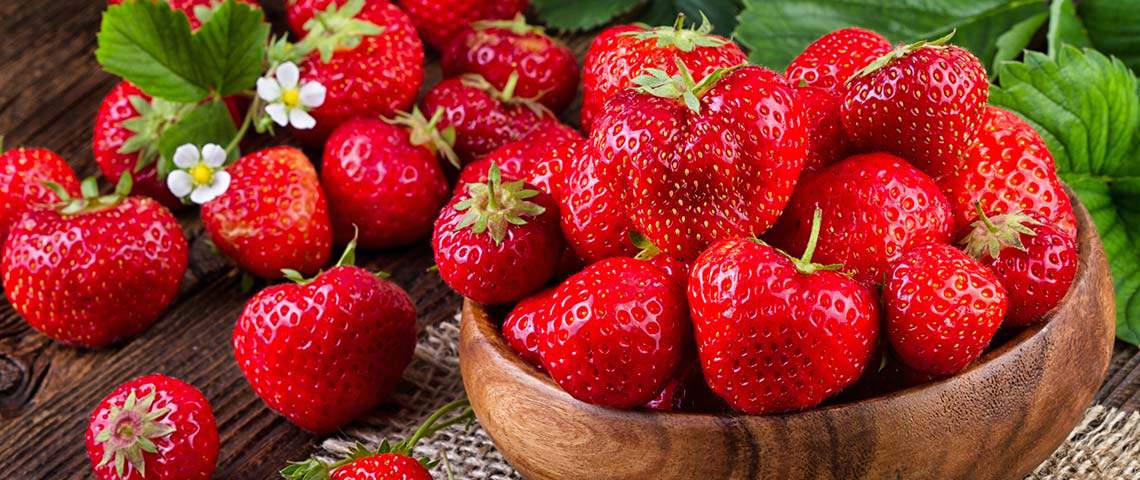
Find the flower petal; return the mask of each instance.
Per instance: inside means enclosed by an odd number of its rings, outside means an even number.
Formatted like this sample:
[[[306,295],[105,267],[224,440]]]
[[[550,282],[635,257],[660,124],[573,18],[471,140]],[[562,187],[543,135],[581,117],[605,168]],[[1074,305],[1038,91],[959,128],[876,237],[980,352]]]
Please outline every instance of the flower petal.
[[[180,170],[174,170],[169,173],[166,181],[168,188],[175,197],[182,198],[191,193],[193,186],[192,178],[187,172]]]
[[[212,144],[206,144],[202,149],[203,163],[212,168],[216,168],[220,167],[225,163],[227,156],[225,149],[218,145],[210,143]]]
[[[314,81],[310,81],[303,84],[300,90],[300,101],[302,105],[308,108],[315,108],[320,106],[324,103],[326,95],[326,89],[321,83]]]
[[[288,125],[288,111],[283,103],[273,103],[266,106],[265,109],[273,121],[279,125],[284,126]]]
[[[201,205],[213,199],[217,196],[208,186],[204,185],[194,189],[190,196],[191,201],[197,204]]]
[[[286,62],[281,64],[276,68],[275,77],[281,89],[286,90],[294,88],[298,85],[299,75],[299,70],[296,64],[292,62]]]
[[[316,124],[315,118],[301,108],[294,108],[289,110],[289,121],[293,127],[301,130],[313,128]]]
[[[211,191],[215,192],[216,196],[223,194],[228,190],[231,182],[231,175],[224,170],[218,171],[213,174],[213,182],[208,186]]]
[[[200,157],[200,152],[197,146],[192,144],[183,144],[176,149],[172,159],[174,164],[181,169],[188,169],[194,166],[198,161]]]
[[[281,96],[281,88],[275,79],[267,77],[262,77],[257,80],[257,93],[260,98],[268,102],[272,102],[278,100]]]

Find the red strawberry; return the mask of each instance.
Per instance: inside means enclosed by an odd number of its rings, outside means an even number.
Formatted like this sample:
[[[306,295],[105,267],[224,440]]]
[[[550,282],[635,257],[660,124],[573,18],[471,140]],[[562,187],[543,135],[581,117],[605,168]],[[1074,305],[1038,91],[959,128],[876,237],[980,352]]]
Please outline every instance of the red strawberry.
[[[561,196],[561,187],[565,167],[577,158],[584,141],[575,130],[559,123],[550,122],[521,139],[502,146],[464,167],[460,175],[457,189],[458,193],[469,183],[486,182],[491,163],[499,165],[503,178],[510,180],[523,180],[550,194],[557,202]]]
[[[86,449],[97,479],[104,480],[208,480],[213,474],[219,449],[219,441],[213,413],[207,400],[197,388],[180,380],[159,373],[136,378],[120,385],[101,401],[91,415],[86,433]]]
[[[516,96],[534,99],[554,111],[559,112],[566,108],[575,95],[579,78],[579,70],[576,58],[571,50],[560,41],[547,36],[542,28],[528,25],[525,18],[520,13],[513,20],[485,21],[476,22],[453,39],[443,51],[441,61],[444,76],[453,77],[468,73],[479,74],[497,89],[504,90],[512,72],[519,75],[515,89]]]
[[[614,257],[589,266],[560,284],[551,300],[550,321],[542,335],[542,357],[544,366],[556,383],[574,397],[584,402],[617,408],[631,408],[645,404],[658,394],[674,374],[690,335],[683,288],[659,269],[648,263],[625,257]]]
[[[549,321],[551,300],[555,290],[551,288],[535,294],[520,301],[507,316],[502,326],[503,335],[508,344],[523,360],[537,368],[542,369],[541,346],[541,332],[545,330],[540,323]]]
[[[82,187],[83,198],[73,198],[60,188],[56,193],[62,199],[57,205],[32,209],[12,226],[3,252],[2,269],[5,291],[11,303],[30,325],[51,338],[67,344],[96,348],[145,331],[174,298],[186,269],[188,247],[179,224],[169,211],[147,197],[127,197],[131,188],[130,177],[125,174],[112,194],[100,198],[94,176],[85,180]]]
[[[634,79],[650,67],[662,70],[668,75],[678,74],[678,63],[686,64],[697,83],[718,69],[744,64],[748,58],[733,41],[711,34],[712,26],[705,17],[700,28],[684,29],[684,15],[679,15],[673,27],[649,27],[638,25],[621,25],[607,28],[595,38],[585,56],[582,79],[583,95],[581,113],[582,128],[587,132],[593,131],[595,121],[605,112],[605,104],[609,98],[626,89],[635,86]]]
[[[726,410],[724,402],[711,391],[706,383],[701,370],[701,365],[694,352],[685,356],[675,375],[670,380],[657,396],[643,406],[648,409],[658,411],[688,411],[709,412]]]
[[[79,195],[80,183],[74,172],[64,159],[50,150],[39,148],[17,148],[3,152],[2,136],[0,138],[0,246],[7,237],[10,227],[17,222],[30,207],[57,202],[59,198],[57,194],[43,182],[50,181],[59,185],[70,195]]]
[[[774,248],[749,239],[723,240],[710,247],[693,264],[688,286],[688,297],[700,358],[708,385],[732,407],[750,414],[765,414],[811,408],[854,383],[873,360],[879,332],[879,314],[877,298],[872,290],[835,271],[841,266],[812,264],[821,217],[818,209],[814,216],[811,240],[801,259],[794,258]]]
[[[392,392],[411,359],[416,343],[416,307],[405,291],[395,284],[354,265],[356,243],[350,242],[336,267],[305,280],[296,270],[286,274],[296,284],[281,284],[262,290],[247,303],[235,326],[233,341],[235,358],[254,391],[272,409],[303,429],[318,433],[329,433],[376,407]]]
[[[227,168],[232,180],[226,192],[201,207],[201,214],[204,225],[218,249],[248,272],[266,279],[281,278],[281,269],[294,269],[306,274],[315,273],[327,262],[331,251],[332,234],[326,201],[313,166],[301,151],[291,147],[273,147],[246,155]]]
[[[805,123],[808,133],[804,171],[812,171],[836,162],[847,156],[851,149],[850,143],[841,121],[840,108],[842,104],[842,95],[831,90],[820,87],[805,86],[796,88],[805,114]]]
[[[1055,226],[1075,241],[1076,235],[1076,221],[1069,198],[1056,174],[1053,158],[1039,134],[1017,115],[997,107],[987,106],[982,128],[956,169],[936,180],[952,206],[958,230],[967,229],[978,218],[974,205],[980,202],[984,212],[1011,212],[1019,210],[1033,215]]]
[[[471,23],[482,20],[510,19],[526,10],[529,0],[400,0],[401,5],[416,26],[416,28],[427,44],[440,51],[444,50],[453,38]]]
[[[521,98],[514,94],[515,80],[509,80],[503,90],[495,89],[487,80],[476,74],[468,74],[461,77],[445,79],[427,92],[421,103],[423,111],[433,111],[444,108],[445,116],[439,125],[444,128],[453,127],[456,132],[455,149],[464,163],[487,154],[503,145],[521,139],[530,133],[557,121],[550,111],[532,99]],[[518,79],[517,74],[512,74],[510,79]]]
[[[557,207],[550,195],[535,189],[521,180],[503,184],[498,166],[493,164],[487,183],[468,183],[466,193],[454,197],[442,211],[435,224],[432,242],[435,260],[442,278],[453,290],[483,305],[497,305],[516,301],[538,290],[554,276],[565,245],[559,228]]]
[[[778,224],[766,237],[775,245],[789,252],[804,251],[810,236],[812,214],[818,208],[823,208],[825,229],[813,254],[822,263],[842,264],[859,281],[866,284],[881,283],[891,263],[913,246],[930,242],[949,243],[952,239],[952,218],[948,203],[931,179],[898,157],[883,152],[850,157],[802,179]]]
[[[925,244],[911,249],[893,265],[883,289],[887,336],[898,359],[916,371],[938,375],[949,375],[961,370],[981,354],[998,328],[1007,310],[1007,293],[993,273],[983,265],[955,248],[944,244]]]
[[[829,33],[814,41],[787,66],[786,75],[793,84],[802,84],[829,90],[840,90],[850,77],[875,60],[890,52],[892,48],[890,42],[883,36],[875,32],[859,28],[843,28]]]
[[[910,160],[917,167],[933,177],[938,177],[956,165],[982,125],[983,113],[988,97],[988,83],[985,68],[971,53],[958,47],[944,45],[950,36],[932,42],[920,42],[900,47],[869,65],[849,80],[842,108],[842,120],[847,133],[856,146],[864,150],[883,150]]]
[[[178,10],[184,13],[188,19],[191,29],[195,30],[201,26],[224,1],[225,0],[160,0],[170,5],[171,8]],[[256,0],[236,0],[237,3],[244,3],[255,7],[260,8]],[[125,0],[108,0],[109,5],[121,4]]]
[[[390,123],[378,119],[360,118],[344,123],[329,137],[324,150],[321,172],[322,184],[327,195],[336,240],[346,243],[357,231],[359,245],[364,248],[383,248],[406,245],[429,235],[434,221],[448,197],[449,185],[437,158],[437,151],[450,150],[450,146],[434,127],[435,118],[430,122],[417,109],[410,114],[403,114]]]
[[[566,165],[562,187],[560,206],[562,230],[569,245],[577,256],[588,263],[611,257],[635,255],[638,249],[628,241],[633,226],[625,211],[628,205],[625,199],[628,191],[621,183],[612,181],[626,174],[619,162],[605,161],[583,145],[578,156]]]
[[[975,221],[973,230],[961,241],[967,253],[991,269],[1007,292],[1009,305],[1004,321],[1005,326],[1021,326],[1040,321],[1062,301],[1075,277],[1079,260],[1076,244],[1068,234],[1051,225],[1045,224],[1025,214],[1017,212],[990,217],[978,206],[979,220]]]

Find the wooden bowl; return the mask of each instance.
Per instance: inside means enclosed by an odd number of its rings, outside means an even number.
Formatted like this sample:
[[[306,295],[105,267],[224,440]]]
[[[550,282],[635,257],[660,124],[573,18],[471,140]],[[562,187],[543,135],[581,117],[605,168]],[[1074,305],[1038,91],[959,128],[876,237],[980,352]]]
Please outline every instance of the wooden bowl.
[[[460,347],[461,374],[476,416],[507,460],[530,480],[679,479],[854,479],[858,478],[939,479],[1020,479],[1045,460],[1064,440],[1083,416],[1103,379],[1111,355],[1115,326],[1113,287],[1101,242],[1086,210],[1073,199],[1079,226],[1080,267],[1072,288],[1048,323],[1028,328],[985,354],[979,361],[953,377],[880,396],[796,413],[769,416],[622,411],[582,403],[561,390],[551,379],[520,360],[504,342],[496,324],[482,307],[468,300],[463,306]]]

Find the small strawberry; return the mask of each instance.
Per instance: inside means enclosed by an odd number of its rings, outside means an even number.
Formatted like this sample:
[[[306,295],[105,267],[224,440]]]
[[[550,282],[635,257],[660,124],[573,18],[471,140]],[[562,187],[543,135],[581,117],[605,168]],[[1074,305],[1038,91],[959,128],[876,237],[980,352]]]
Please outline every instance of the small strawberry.
[[[510,19],[524,12],[529,4],[529,0],[400,0],[400,5],[407,13],[426,43],[439,51],[443,51],[453,39],[469,24],[482,20],[500,20]]]
[[[883,289],[887,337],[899,360],[916,371],[943,376],[953,374],[964,368],[983,352],[1001,323],[1008,306],[1006,291],[988,268],[959,250],[944,244],[925,244],[911,249],[893,265]]]
[[[198,29],[214,12],[225,0],[160,0],[168,4],[171,8],[178,10],[185,14],[192,30]],[[256,0],[236,0],[237,3],[241,3],[260,8]],[[109,5],[121,4],[125,0],[108,0]]]
[[[127,197],[131,187],[130,176],[124,174],[113,193],[100,197],[94,176],[82,182],[82,198],[73,198],[60,186],[52,185],[61,200],[54,205],[34,208],[11,226],[0,267],[8,300],[31,326],[53,339],[67,344],[96,348],[145,331],[174,298],[186,269],[188,248],[181,227],[169,211],[148,197]]]
[[[7,237],[10,227],[17,222],[26,211],[33,206],[58,202],[60,197],[44,182],[53,182],[59,185],[71,196],[78,196],[80,189],[80,183],[72,169],[62,157],[48,149],[36,148],[17,148],[4,152],[3,147],[3,138],[0,136],[0,247]]]
[[[214,472],[219,448],[219,440],[213,413],[207,400],[197,388],[183,381],[160,374],[152,374],[136,378],[120,385],[101,401],[91,415],[86,433],[86,449],[96,477],[101,480],[209,480]]]
[[[327,195],[334,233],[338,242],[347,242],[357,231],[359,245],[363,248],[383,248],[406,245],[429,235],[440,209],[448,199],[449,185],[436,153],[450,152],[450,145],[434,125],[441,115],[441,110],[429,122],[417,109],[410,114],[398,114],[397,118],[388,122],[377,119],[361,118],[348,121],[336,129],[326,143],[321,170],[322,187]]]
[[[626,257],[614,257],[593,264],[561,283],[550,301],[550,321],[542,335],[541,353],[543,365],[557,384],[575,398],[588,403],[617,408],[631,408],[645,404],[656,396],[674,375],[689,337],[689,326],[683,288],[661,270],[645,262]]]
[[[557,113],[566,108],[576,93],[579,77],[577,59],[569,48],[560,41],[547,36],[542,28],[529,25],[521,13],[512,20],[491,20],[476,22],[454,38],[442,52],[441,64],[445,78],[470,73],[479,74],[497,89],[504,89],[511,74],[517,72],[519,76],[515,88],[516,95],[526,98],[532,98]]]
[[[411,298],[397,285],[354,265],[356,243],[350,241],[337,265],[311,279],[303,278],[299,272],[286,269],[286,277],[296,283],[276,285],[261,291],[248,301],[235,326],[233,340],[235,359],[254,391],[272,409],[303,429],[317,433],[330,433],[376,407],[393,391],[410,361],[416,344],[416,310]]]
[[[806,86],[811,86],[834,91],[841,91],[848,79],[874,61],[892,50],[890,42],[883,36],[875,32],[859,28],[843,28],[829,33],[811,43],[786,67],[786,75],[793,84],[802,82]]]
[[[282,269],[291,268],[306,274],[313,274],[326,263],[331,252],[332,234],[326,200],[313,166],[301,151],[291,147],[273,147],[246,155],[227,168],[232,180],[226,192],[201,207],[202,221],[212,240],[219,250],[251,274],[267,279],[280,278]]]
[[[955,46],[945,45],[949,36],[930,42],[924,41],[900,47],[881,57],[853,76],[848,82],[842,109],[842,119],[846,132],[857,148],[867,151],[880,150],[898,155],[909,160],[917,167],[933,177],[938,177],[957,165],[982,125],[984,110],[988,97],[988,82],[984,66],[970,52]]]
[[[515,306],[507,316],[502,326],[502,333],[509,346],[526,362],[540,369],[542,368],[541,345],[541,336],[545,329],[543,323],[548,322],[550,318],[550,306],[555,290],[550,288],[523,299]]]
[[[550,194],[557,202],[561,196],[561,186],[566,166],[576,159],[584,142],[581,136],[573,129],[559,123],[550,122],[519,140],[503,145],[464,167],[460,174],[457,191],[461,190],[469,183],[486,182],[491,163],[498,165],[504,180],[523,180]]]
[[[987,106],[982,128],[957,167],[936,180],[952,206],[958,231],[967,229],[978,219],[974,205],[979,202],[985,212],[1011,212],[1020,210],[1050,223],[1075,240],[1076,236],[1076,221],[1069,198],[1057,176],[1053,158],[1042,139],[1035,129],[1015,114],[997,107]]]
[[[1009,305],[1004,321],[1005,326],[1024,326],[1041,320],[1062,301],[1075,277],[1079,261],[1076,244],[1068,234],[1053,226],[1045,224],[1026,214],[1016,212],[988,217],[980,205],[976,207],[979,220],[974,222],[973,229],[961,242],[967,253],[991,269],[1007,292]]]
[[[550,195],[535,189],[521,180],[503,183],[498,166],[492,164],[488,182],[467,184],[467,192],[454,197],[444,208],[435,224],[432,242],[435,260],[442,278],[453,290],[483,305],[498,305],[516,301],[538,290],[554,276],[565,244],[559,228],[557,208]]]
[[[818,208],[823,208],[825,228],[815,249],[814,257],[824,263],[842,264],[859,281],[866,284],[880,284],[891,263],[913,246],[928,242],[949,243],[953,232],[952,217],[948,203],[931,179],[898,157],[883,152],[850,157],[802,179],[778,224],[765,237],[784,251],[795,252],[804,250],[810,237],[812,214]]]
[[[591,44],[585,56],[582,78],[583,92],[581,111],[581,123],[584,131],[593,132],[595,120],[603,114],[607,100],[614,95],[636,85],[633,80],[649,68],[661,69],[667,76],[679,73],[677,65],[682,62],[689,68],[695,81],[699,82],[716,70],[744,64],[748,59],[743,51],[731,40],[712,34],[712,25],[702,15],[702,26],[690,29],[684,28],[684,16],[679,14],[675,23],[672,27],[648,27],[640,25],[621,25],[608,28],[600,33]]]

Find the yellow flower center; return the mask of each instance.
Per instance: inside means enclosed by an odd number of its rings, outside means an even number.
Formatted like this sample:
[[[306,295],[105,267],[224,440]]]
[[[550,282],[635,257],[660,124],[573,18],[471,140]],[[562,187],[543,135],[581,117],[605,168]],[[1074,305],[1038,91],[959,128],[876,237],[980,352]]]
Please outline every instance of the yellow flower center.
[[[296,107],[299,103],[299,90],[295,88],[287,89],[282,92],[282,102],[287,106],[291,108]]]
[[[213,169],[204,163],[200,162],[190,169],[189,173],[195,185],[207,185],[212,181]]]

